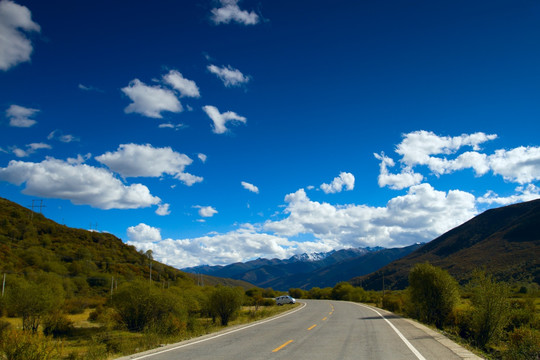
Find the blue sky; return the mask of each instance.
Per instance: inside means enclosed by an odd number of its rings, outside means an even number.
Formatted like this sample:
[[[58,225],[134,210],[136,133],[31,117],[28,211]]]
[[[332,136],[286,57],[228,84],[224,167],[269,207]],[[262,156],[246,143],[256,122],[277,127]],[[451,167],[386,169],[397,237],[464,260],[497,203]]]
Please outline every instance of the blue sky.
[[[112,233],[141,250],[152,249],[156,258],[177,267],[228,263],[262,257],[285,258],[297,253],[366,246],[402,246],[432,239],[489,208],[540,198],[540,4],[533,1],[334,1],[227,0],[165,1],[0,1],[0,195],[27,207],[43,199],[43,215],[68,226]]]

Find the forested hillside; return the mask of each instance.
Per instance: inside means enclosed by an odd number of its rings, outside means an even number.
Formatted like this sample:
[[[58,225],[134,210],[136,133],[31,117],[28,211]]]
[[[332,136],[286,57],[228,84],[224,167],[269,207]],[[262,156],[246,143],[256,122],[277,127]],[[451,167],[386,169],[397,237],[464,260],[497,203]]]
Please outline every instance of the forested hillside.
[[[166,284],[173,282],[194,282],[195,276],[181,271],[153,260],[151,254],[138,252],[135,247],[125,244],[118,238],[111,234],[70,228],[48,219],[41,214],[32,211],[8,200],[0,198],[0,272],[9,276],[32,276],[33,274],[50,273],[60,276],[64,281],[69,283],[75,295],[101,295],[110,290],[112,278],[116,284],[120,282],[151,278],[155,282]],[[203,280],[208,285],[219,283],[237,286],[250,287],[247,283],[234,280],[216,278],[205,276]]]

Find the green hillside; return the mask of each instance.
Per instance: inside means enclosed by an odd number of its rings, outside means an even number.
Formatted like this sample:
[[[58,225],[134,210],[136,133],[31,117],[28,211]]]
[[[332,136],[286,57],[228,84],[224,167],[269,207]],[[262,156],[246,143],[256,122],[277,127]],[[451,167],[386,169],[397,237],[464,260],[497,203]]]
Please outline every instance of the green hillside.
[[[169,285],[175,282],[195,282],[195,276],[150,259],[149,254],[138,252],[133,246],[125,244],[114,235],[66,227],[46,218],[41,214],[32,211],[8,200],[0,198],[0,272],[15,277],[31,276],[47,273],[56,275],[69,282],[74,296],[102,295],[110,291],[112,278],[116,283],[150,278],[150,262],[152,262],[151,277],[153,281]],[[252,287],[249,283],[233,280],[204,276],[204,283],[208,285],[223,284],[235,286]]]

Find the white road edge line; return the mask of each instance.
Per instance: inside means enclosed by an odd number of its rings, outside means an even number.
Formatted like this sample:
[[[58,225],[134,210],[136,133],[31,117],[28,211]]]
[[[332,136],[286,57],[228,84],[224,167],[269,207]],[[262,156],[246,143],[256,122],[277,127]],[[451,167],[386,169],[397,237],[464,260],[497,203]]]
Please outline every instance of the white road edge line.
[[[136,357],[130,358],[135,360],[148,358],[154,356],[175,350],[185,347],[197,344],[224,336],[233,333],[247,329],[256,326],[290,315],[302,309],[307,305],[304,302],[303,305],[297,309],[275,317],[265,320],[261,321],[233,330],[223,333],[207,338],[170,348],[153,353]]]
[[[379,312],[373,308],[362,304],[355,303],[356,305],[364,307],[369,309],[373,311],[378,314],[381,318],[385,320],[407,346],[415,355],[419,360],[426,360],[416,348],[410,343],[394,325]]]

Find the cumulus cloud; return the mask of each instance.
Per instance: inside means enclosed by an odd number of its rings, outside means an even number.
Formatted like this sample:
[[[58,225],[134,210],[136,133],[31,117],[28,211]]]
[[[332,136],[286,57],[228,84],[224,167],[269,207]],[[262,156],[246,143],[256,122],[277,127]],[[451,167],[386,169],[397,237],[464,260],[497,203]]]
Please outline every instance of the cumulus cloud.
[[[221,7],[212,9],[211,12],[212,14],[211,19],[216,25],[223,24],[227,24],[231,22],[236,22],[240,24],[247,25],[256,25],[259,21],[259,16],[253,12],[249,12],[245,10],[241,10],[238,5],[239,0],[220,0]]]
[[[264,225],[264,229],[282,236],[295,236],[301,234],[310,234],[320,241],[329,242],[337,247],[382,246],[401,246],[421,241],[428,241],[471,218],[476,214],[475,197],[471,194],[457,190],[446,192],[437,191],[428,184],[419,184],[411,187],[406,195],[396,197],[389,201],[386,207],[371,207],[364,205],[349,205],[335,206],[328,203],[321,203],[310,200],[303,189],[284,197],[287,206],[284,212],[288,217],[278,221],[267,221]]]
[[[539,188],[533,184],[530,184],[526,186],[520,186],[516,187],[514,194],[506,197],[502,197],[497,194],[491,190],[487,192],[481,197],[476,200],[480,203],[487,204],[491,205],[496,204],[502,206],[508,205],[520,202],[524,202],[534,200],[540,198],[540,188]]]
[[[410,187],[421,183],[423,179],[422,175],[414,172],[410,169],[406,169],[398,174],[392,174],[388,172],[388,167],[392,167],[395,165],[394,160],[390,158],[381,153],[382,154],[373,154],[380,162],[380,173],[378,177],[378,183],[380,187],[388,186],[392,189],[398,190]]]
[[[223,82],[226,87],[231,87],[240,86],[250,81],[250,77],[243,74],[237,69],[235,69],[230,66],[225,66],[219,67],[215,65],[210,65],[207,67],[210,72],[214,74]]]
[[[473,217],[477,213],[474,195],[457,190],[445,192],[437,191],[427,184],[412,186],[407,194],[390,200],[385,207],[372,207],[364,205],[343,205],[339,206],[311,201],[303,189],[287,195],[285,199],[287,206],[283,213],[284,219],[276,221],[268,221],[263,224],[242,224],[239,229],[225,233],[214,233],[195,238],[146,241],[133,240],[132,244],[143,250],[153,250],[155,258],[177,267],[186,267],[207,264],[228,264],[256,257],[273,258],[286,258],[295,254],[328,251],[335,249],[366,246],[403,246],[418,242],[430,240]],[[296,241],[294,237],[301,234],[312,235],[312,240]]]
[[[38,122],[30,117],[34,116],[34,115],[40,111],[37,109],[28,108],[13,104],[6,111],[6,116],[10,122],[10,126],[15,127],[20,127],[27,128],[34,125]]]
[[[96,157],[96,160],[106,165],[113,171],[125,177],[160,177],[166,174],[171,175],[180,180],[189,186],[202,181],[203,178],[186,173],[184,168],[194,162],[186,155],[173,151],[170,147],[156,148],[149,144],[141,145],[131,143],[119,145],[117,152],[107,152],[104,154]]]
[[[157,228],[149,226],[143,223],[138,224],[140,225],[129,227],[127,230],[127,235],[130,242],[140,243],[149,242],[149,243],[153,242],[157,242],[162,240],[160,230]]]
[[[250,183],[249,183],[242,181],[241,184],[244,188],[245,189],[255,193],[259,193],[259,191],[258,187]]]
[[[333,193],[337,193],[342,191],[345,186],[346,191],[354,190],[355,177],[350,173],[345,172],[341,172],[339,176],[335,178],[330,184],[323,183],[320,187],[326,194]]]
[[[26,33],[40,31],[40,26],[31,19],[31,12],[27,7],[19,5],[9,0],[2,0],[0,3],[0,70],[6,71],[20,63],[29,61],[33,48],[31,41],[26,37]]]
[[[218,109],[213,106],[208,105],[203,107],[203,109],[213,122],[214,125],[213,132],[217,134],[222,134],[228,131],[225,125],[228,122],[239,122],[246,123],[247,119],[244,117],[239,115],[234,112],[228,111],[224,113],[220,113]]]
[[[483,133],[465,134],[455,137],[442,137],[428,131],[417,131],[405,135],[403,140],[397,147],[395,152],[402,156],[399,161],[402,168],[399,174],[390,174],[387,168],[395,166],[394,160],[382,153],[381,155],[373,154],[380,162],[379,187],[387,186],[393,189],[402,189],[419,184],[425,177],[413,169],[418,166],[426,166],[434,175],[439,176],[467,169],[472,169],[476,176],[483,176],[489,172],[502,176],[504,180],[524,185],[540,179],[540,147],[519,147],[512,149],[498,149],[492,155],[481,152],[480,145],[488,141],[496,139],[498,135],[487,135]],[[473,151],[468,151],[457,154],[463,147],[471,147]]]
[[[211,206],[203,206],[197,205],[192,207],[200,209],[198,211],[198,212],[201,217],[211,217],[217,213],[219,212],[216,209]]]
[[[170,204],[166,203],[164,204],[162,204],[158,205],[158,209],[154,212],[158,215],[161,216],[165,216],[170,214]]]
[[[212,234],[190,239],[169,239],[149,241],[153,238],[148,237],[148,241],[137,241],[141,236],[127,242],[142,251],[152,250],[156,259],[178,268],[190,267],[205,264],[228,264],[254,257],[262,257],[271,258],[275,257],[284,258],[293,255],[293,250],[288,248],[296,245],[285,238],[268,234],[260,233],[250,227],[244,227],[237,230],[222,234]],[[317,250],[322,249],[318,245]],[[331,250],[323,248],[327,251]]]
[[[197,155],[200,161],[204,163],[205,163],[207,159],[207,155],[203,154],[204,153],[200,153]]]
[[[88,205],[102,209],[132,209],[146,207],[162,203],[160,198],[151,195],[149,189],[141,184],[125,185],[111,173],[105,169],[92,167],[85,164],[73,163],[52,158],[48,158],[39,163],[17,161],[11,160],[6,168],[0,168],[0,180],[8,182],[19,186],[25,184],[23,193],[34,196],[52,198],[66,199],[77,205]]]
[[[198,87],[194,81],[184,78],[182,74],[175,70],[170,70],[169,73],[163,76],[163,80],[173,88],[179,92],[181,97],[191,97],[200,98],[200,92]]]
[[[33,143],[26,145],[26,150],[21,149],[17,147],[13,148],[13,153],[18,157],[27,157],[34,153],[38,150],[43,149],[51,149],[53,148],[49,145],[45,143]]]
[[[161,112],[166,111],[177,113],[182,112],[183,108],[180,102],[176,96],[171,90],[163,88],[160,86],[149,86],[145,84],[138,79],[135,79],[130,82],[128,86],[121,89],[123,93],[127,95],[132,102],[124,109],[125,113],[137,113],[147,117],[156,118],[162,118]]]
[[[431,155],[438,155],[442,154],[447,155],[452,154],[464,146],[471,146],[475,151],[480,150],[479,145],[488,141],[496,139],[498,135],[486,135],[485,133],[479,132],[472,134],[464,134],[455,137],[445,136],[439,136],[431,132],[422,130],[405,134],[401,143],[397,146],[396,153],[403,155],[401,160],[406,166],[425,165],[430,165]]]

